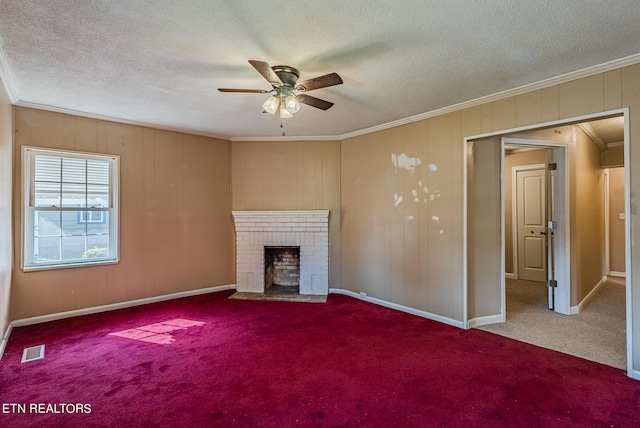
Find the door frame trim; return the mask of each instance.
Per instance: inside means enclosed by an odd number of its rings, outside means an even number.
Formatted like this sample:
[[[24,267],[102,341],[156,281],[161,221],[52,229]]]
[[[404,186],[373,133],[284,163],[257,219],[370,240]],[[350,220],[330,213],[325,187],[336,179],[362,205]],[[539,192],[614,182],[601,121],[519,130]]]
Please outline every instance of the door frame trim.
[[[610,212],[609,214],[610,206],[610,192],[609,185],[610,187],[609,167],[603,169],[604,175],[604,232],[605,254],[605,274],[610,276]]]
[[[640,380],[640,366],[635,370],[634,365],[634,339],[640,343],[640,331],[636,333],[634,338],[633,324],[633,311],[632,290],[635,285],[633,280],[631,234],[631,204],[630,187],[631,183],[630,170],[630,112],[628,106],[623,108],[615,109],[558,120],[535,123],[530,125],[504,129],[467,136],[463,136],[463,220],[462,224],[463,230],[463,249],[463,323],[466,328],[470,328],[469,312],[468,249],[468,221],[467,217],[468,211],[468,156],[473,141],[484,138],[502,136],[517,132],[528,131],[553,126],[574,124],[619,115],[624,118],[624,154],[625,174],[625,217],[630,220],[625,222],[625,234],[626,262],[625,271],[627,283],[626,292],[627,354],[627,375],[632,378]]]

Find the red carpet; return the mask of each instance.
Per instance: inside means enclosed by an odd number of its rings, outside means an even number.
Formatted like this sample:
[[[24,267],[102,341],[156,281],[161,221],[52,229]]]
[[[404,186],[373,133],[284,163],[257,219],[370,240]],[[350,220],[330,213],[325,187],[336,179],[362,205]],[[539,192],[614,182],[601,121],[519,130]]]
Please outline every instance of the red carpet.
[[[299,427],[554,426],[640,426],[640,382],[630,379],[620,370],[476,330],[466,331],[343,296],[330,295],[326,304],[228,300],[229,291],[14,329],[0,367],[0,426],[193,427]],[[23,348],[45,343],[45,359],[20,364]]]

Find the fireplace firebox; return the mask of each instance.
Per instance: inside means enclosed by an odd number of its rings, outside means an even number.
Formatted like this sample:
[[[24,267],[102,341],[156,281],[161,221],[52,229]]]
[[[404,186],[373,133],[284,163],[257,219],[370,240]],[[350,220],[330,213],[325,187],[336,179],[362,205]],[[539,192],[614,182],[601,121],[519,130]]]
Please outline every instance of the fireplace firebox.
[[[265,293],[273,286],[286,287],[290,290],[299,290],[300,280],[300,246],[265,246],[264,250],[265,256]]]

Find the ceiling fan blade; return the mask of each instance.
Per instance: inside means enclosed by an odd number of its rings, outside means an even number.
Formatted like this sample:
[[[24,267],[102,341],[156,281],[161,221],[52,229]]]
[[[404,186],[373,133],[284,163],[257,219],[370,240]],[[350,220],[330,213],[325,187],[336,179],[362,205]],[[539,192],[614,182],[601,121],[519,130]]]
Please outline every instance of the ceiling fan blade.
[[[298,94],[296,96],[299,102],[315,107],[322,110],[327,110],[335,104],[315,97],[304,94]]]
[[[249,60],[249,62],[273,87],[279,87],[283,86],[283,82],[281,80],[268,63],[261,61],[253,60]]]
[[[264,94],[272,92],[269,90],[243,89],[223,88],[218,88],[218,91],[223,92],[244,93],[257,93]]]
[[[342,84],[343,82],[339,75],[335,73],[325,75],[321,76],[311,79],[296,83],[295,89],[298,91],[309,91],[321,88]]]

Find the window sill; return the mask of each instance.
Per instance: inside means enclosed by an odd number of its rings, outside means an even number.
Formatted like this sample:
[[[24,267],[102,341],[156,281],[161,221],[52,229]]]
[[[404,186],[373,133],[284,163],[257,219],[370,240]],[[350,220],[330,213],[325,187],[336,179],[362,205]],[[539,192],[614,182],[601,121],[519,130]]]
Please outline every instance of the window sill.
[[[73,263],[58,264],[54,265],[30,266],[24,266],[22,269],[23,272],[28,272],[48,270],[53,270],[73,268],[92,267],[119,264],[119,259],[114,260],[109,260],[93,262]]]

